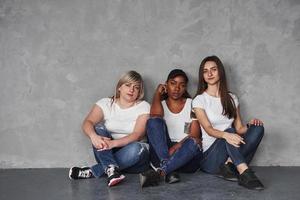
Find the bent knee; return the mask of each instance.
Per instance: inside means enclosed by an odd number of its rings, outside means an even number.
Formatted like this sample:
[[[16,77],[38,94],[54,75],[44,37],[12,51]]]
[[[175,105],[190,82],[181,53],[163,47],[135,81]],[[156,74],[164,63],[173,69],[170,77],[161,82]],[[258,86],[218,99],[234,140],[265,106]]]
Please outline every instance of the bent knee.
[[[130,157],[141,157],[145,155],[146,154],[148,154],[148,149],[146,145],[147,144],[143,144],[139,142],[134,142],[130,144],[128,145],[130,145],[128,149],[127,155]]]
[[[252,126],[250,127],[251,131],[251,135],[255,135],[257,137],[262,138],[264,135],[264,127],[262,126]]]
[[[160,117],[151,117],[153,118],[149,118],[147,121],[146,128],[148,129],[152,129],[158,126],[159,125],[163,124],[164,122],[164,120]]]
[[[95,125],[94,128],[94,129],[97,134],[98,135],[106,137],[109,137],[110,136],[109,133],[108,133],[106,128],[104,124],[103,123],[99,123]]]

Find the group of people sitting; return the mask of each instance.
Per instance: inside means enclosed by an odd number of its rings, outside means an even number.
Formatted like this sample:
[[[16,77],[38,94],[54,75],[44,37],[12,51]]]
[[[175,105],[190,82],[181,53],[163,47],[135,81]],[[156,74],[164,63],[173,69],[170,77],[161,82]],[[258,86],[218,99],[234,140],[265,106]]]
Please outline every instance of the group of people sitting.
[[[165,83],[159,84],[154,94],[151,106],[143,100],[144,92],[144,85],[141,75],[135,71],[130,71],[122,75],[115,88],[115,93],[112,97],[100,99],[93,107],[85,119],[82,125],[83,132],[90,138],[97,163],[90,167],[72,167],[69,172],[69,178],[76,179],[98,178],[106,174],[108,187],[116,185],[125,178],[124,173],[139,173],[141,187],[153,186],[157,185],[162,181],[169,183],[175,183],[180,181],[179,173],[194,173],[200,170],[207,173],[214,174],[226,180],[235,181],[240,185],[250,189],[261,190],[265,188],[253,171],[249,168],[249,164],[253,157],[264,134],[263,122],[258,119],[251,119],[245,126],[242,122],[239,103],[237,96],[229,91],[223,64],[217,56],[210,56],[203,59],[200,65],[198,87],[197,93],[193,99],[187,91],[188,77],[182,69],[175,69],[170,72]]]

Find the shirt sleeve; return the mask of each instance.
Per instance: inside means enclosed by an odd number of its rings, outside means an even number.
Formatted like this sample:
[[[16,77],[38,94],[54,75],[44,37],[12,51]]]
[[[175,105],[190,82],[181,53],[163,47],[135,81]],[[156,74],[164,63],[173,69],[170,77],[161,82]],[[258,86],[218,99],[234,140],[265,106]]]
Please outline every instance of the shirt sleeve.
[[[150,104],[148,102],[144,101],[143,101],[139,104],[141,104],[140,107],[139,111],[139,115],[145,114],[149,114],[150,112]]]
[[[198,108],[205,109],[205,103],[203,95],[200,95],[196,96],[192,102],[192,108],[195,109],[193,108]]]
[[[109,108],[111,106],[111,102],[112,103],[110,98],[103,98],[96,102],[96,105],[101,108],[102,111],[105,119],[106,116],[108,116]]]

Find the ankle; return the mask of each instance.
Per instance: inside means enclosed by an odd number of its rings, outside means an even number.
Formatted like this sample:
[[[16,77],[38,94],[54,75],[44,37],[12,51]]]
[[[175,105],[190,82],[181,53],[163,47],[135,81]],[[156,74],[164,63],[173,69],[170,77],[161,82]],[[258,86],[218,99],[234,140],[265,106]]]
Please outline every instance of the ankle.
[[[245,163],[242,163],[236,166],[237,170],[239,173],[240,174],[241,174],[246,170],[249,168]]]

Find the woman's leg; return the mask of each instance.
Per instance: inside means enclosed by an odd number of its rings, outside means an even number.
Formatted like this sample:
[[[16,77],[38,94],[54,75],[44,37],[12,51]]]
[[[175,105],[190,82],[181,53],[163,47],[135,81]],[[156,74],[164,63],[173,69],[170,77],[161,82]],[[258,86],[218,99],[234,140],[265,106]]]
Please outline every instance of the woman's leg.
[[[203,158],[201,162],[200,163],[200,169],[205,172],[213,174],[217,174],[219,171],[219,169],[220,165],[224,164],[226,160],[227,160],[229,155],[228,155],[226,147],[226,141],[223,139],[216,139],[214,143],[203,153]]]
[[[250,163],[261,141],[264,135],[264,128],[263,126],[259,126],[251,125],[248,129],[244,136],[244,140],[246,144],[242,145],[240,148],[241,153],[242,153],[245,158],[245,162],[248,164]]]
[[[114,155],[117,162],[121,170],[125,172],[132,173],[139,173],[148,169],[149,165],[149,154],[148,145],[144,143],[138,142],[133,142],[121,148],[117,151],[116,151]]]
[[[150,118],[147,122],[146,128],[147,136],[150,148],[150,160],[152,164],[154,164],[155,167],[159,167],[161,162],[162,162],[169,159],[169,154],[168,150],[171,145],[171,141],[168,134],[167,127],[164,120],[162,118],[156,117],[154,118]]]
[[[163,163],[163,165],[161,167],[165,174],[168,174],[183,166],[196,156],[200,154],[201,156],[202,152],[201,147],[194,138],[187,138],[183,143],[181,147],[173,154],[167,162]]]
[[[93,150],[95,158],[98,163],[98,164],[95,165],[91,167],[92,172],[95,177],[99,177],[102,176],[110,164],[114,166],[119,167],[117,163],[113,154],[113,150],[107,150],[99,151],[94,147],[93,146]],[[98,124],[95,126],[95,130],[97,134],[98,135],[111,138],[111,133],[107,130],[103,124]]]
[[[248,168],[248,165],[252,159],[262,138],[264,134],[264,127],[262,126],[257,126],[251,125],[243,137],[244,137],[245,144],[240,144],[242,145],[238,148],[233,146],[227,143],[226,144],[227,151],[231,159],[235,166],[237,166],[238,170],[241,174],[244,170]],[[228,132],[234,132],[230,129],[229,129],[225,131]]]
[[[187,173],[194,173],[198,170],[200,169],[200,162],[202,161],[203,157],[203,152],[199,150],[199,151],[196,156],[195,156],[189,161],[184,165],[175,171],[178,171],[176,172]]]

